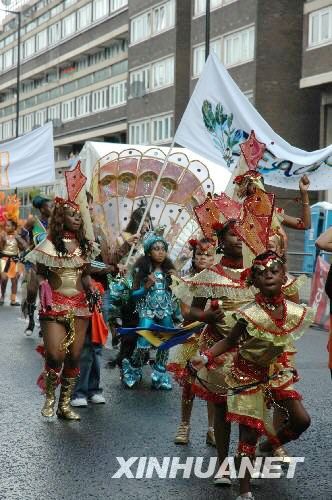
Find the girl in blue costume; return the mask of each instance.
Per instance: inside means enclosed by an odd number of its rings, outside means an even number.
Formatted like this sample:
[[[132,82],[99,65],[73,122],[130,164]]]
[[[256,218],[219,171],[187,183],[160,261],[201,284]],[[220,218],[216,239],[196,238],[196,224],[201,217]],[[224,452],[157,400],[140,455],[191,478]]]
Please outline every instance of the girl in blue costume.
[[[144,239],[143,244],[145,254],[136,261],[133,274],[133,286],[132,297],[136,303],[136,310],[139,315],[139,328],[149,328],[156,323],[165,327],[174,327],[174,322],[179,323],[182,319],[178,303],[170,291],[171,273],[175,271],[174,265],[167,255],[168,245],[164,238],[156,232],[149,232]],[[123,381],[126,386],[132,387],[142,379],[142,369],[148,351],[151,345],[145,338],[139,336],[135,349],[131,358],[122,360],[123,376]],[[168,357],[168,351],[158,349],[151,377],[153,389],[168,390],[172,389],[170,375],[165,371]]]

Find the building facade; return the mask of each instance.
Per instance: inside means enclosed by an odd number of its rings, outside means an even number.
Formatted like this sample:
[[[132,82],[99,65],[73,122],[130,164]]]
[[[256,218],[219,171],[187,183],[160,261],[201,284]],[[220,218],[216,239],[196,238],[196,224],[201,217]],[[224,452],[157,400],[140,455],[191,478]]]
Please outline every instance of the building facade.
[[[21,54],[21,83],[19,133],[25,133],[52,119],[54,126],[55,156],[58,175],[62,175],[70,157],[78,152],[86,140],[166,145],[171,143],[177,126],[204,65],[205,57],[205,0],[30,0],[22,5]],[[276,132],[292,144],[304,149],[313,150],[332,142],[332,0],[277,0],[211,0],[210,50],[215,51],[241,89]],[[16,122],[15,107],[16,100],[17,28],[14,17],[6,16],[0,36],[0,142],[14,138]],[[296,213],[293,202],[294,192],[280,190],[277,194],[287,209]]]

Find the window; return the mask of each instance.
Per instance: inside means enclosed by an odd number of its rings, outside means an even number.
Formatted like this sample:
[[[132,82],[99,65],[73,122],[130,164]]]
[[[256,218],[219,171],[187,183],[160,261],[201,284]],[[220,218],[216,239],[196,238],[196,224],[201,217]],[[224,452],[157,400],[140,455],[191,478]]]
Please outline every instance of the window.
[[[107,0],[94,0],[93,3],[93,19],[94,21],[99,19],[105,16],[109,13],[109,1]]]
[[[35,125],[39,125],[41,126],[45,124],[47,120],[47,109],[43,109],[43,110],[36,111],[35,116]]]
[[[111,12],[115,11],[123,7],[128,5],[128,0],[111,0]]]
[[[131,20],[131,43],[136,43],[147,38],[151,35],[151,12],[147,12]]]
[[[31,31],[37,27],[37,21],[35,21],[37,20],[33,21],[26,25],[26,31],[27,33]]]
[[[170,141],[172,138],[172,126],[173,118],[170,114],[169,116],[165,116],[152,119],[152,143],[157,143],[165,141]]]
[[[140,145],[149,144],[150,142],[150,121],[148,120],[144,120],[146,121],[137,122],[130,124],[129,129],[129,143],[132,144],[142,144]]]
[[[227,68],[229,66],[245,63],[254,59],[254,42],[255,34],[254,27],[252,27],[247,29],[233,33],[225,37],[224,38],[224,62]]]
[[[75,118],[75,99],[71,99],[71,100],[66,101],[61,104],[61,117],[63,122],[69,121]]]
[[[194,9],[194,16],[198,16],[206,12],[206,0],[195,0]],[[211,11],[212,9],[220,7],[222,4],[222,0],[210,0],[210,7]]]
[[[174,82],[174,57],[171,57],[160,61],[158,61],[152,64],[152,88],[155,89],[169,85],[172,85]]]
[[[47,30],[45,29],[37,34],[36,37],[36,51],[40,51],[46,48],[47,46]]]
[[[65,9],[70,7],[70,6],[75,4],[76,2],[77,4],[77,0],[65,0],[64,3],[64,7]]]
[[[193,49],[193,69],[192,71],[193,77],[198,77],[200,74],[202,70],[205,63],[205,47],[206,46],[202,45]]]
[[[0,71],[4,70],[3,69],[3,56],[4,55],[0,54]]]
[[[116,75],[124,73],[128,71],[128,60],[125,60],[111,65],[111,76],[116,76]]]
[[[310,14],[309,19],[309,47],[314,47],[314,46],[326,43],[332,43],[332,7],[327,8],[319,10],[314,12]]]
[[[50,14],[51,12],[51,17],[53,17],[57,15],[63,11],[63,3],[61,3],[59,4],[53,8],[51,9]]]
[[[63,37],[67,37],[74,33],[76,29],[76,16],[75,12],[74,12],[62,20],[62,27]]]
[[[58,104],[48,108],[47,112],[48,116],[48,120],[51,120],[60,119],[60,104]]]
[[[60,41],[61,37],[61,22],[57,22],[49,27],[48,30],[49,44],[52,45]]]
[[[13,133],[12,120],[8,121],[3,123],[3,140],[11,138]]]
[[[2,125],[0,122],[0,141],[3,140],[2,129]]]
[[[13,66],[13,49],[11,49],[9,50],[3,54],[3,66],[4,70]]]
[[[149,90],[150,86],[150,67],[148,66],[135,71],[130,73],[130,97],[138,97],[145,94]]]
[[[77,97],[76,100],[76,113],[77,117],[84,116],[90,113],[91,109],[90,100],[90,93]]]
[[[99,90],[92,92],[92,111],[95,112],[101,111],[107,109],[108,105],[107,100],[107,88],[104,88]]]
[[[80,30],[86,27],[91,24],[92,20],[92,5],[93,4],[89,3],[77,11],[77,29]]]
[[[175,15],[174,0],[169,0],[168,2],[153,9],[153,33],[155,34],[170,28],[174,26],[175,20]]]
[[[23,57],[26,58],[31,57],[35,52],[35,38],[33,37],[28,39],[24,42],[23,49]]]
[[[24,133],[26,133],[31,131],[34,125],[34,114],[32,113],[30,113],[23,116],[23,129]]]
[[[109,107],[115,107],[126,103],[127,85],[127,81],[125,80],[112,85],[111,84],[109,88],[110,96],[110,102]]]

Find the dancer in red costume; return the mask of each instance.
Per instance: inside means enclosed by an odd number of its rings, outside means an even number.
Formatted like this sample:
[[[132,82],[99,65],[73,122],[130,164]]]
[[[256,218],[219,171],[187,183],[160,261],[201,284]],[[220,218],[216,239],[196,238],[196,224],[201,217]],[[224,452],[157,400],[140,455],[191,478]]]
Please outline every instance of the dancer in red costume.
[[[227,394],[227,420],[240,423],[240,438],[238,448],[238,458],[245,457],[254,458],[259,434],[265,434],[269,439],[260,446],[262,452],[270,455],[274,448],[297,438],[310,426],[310,418],[302,404],[300,395],[291,385],[299,379],[293,369],[286,370],[278,362],[278,358],[290,342],[299,339],[313,319],[313,312],[310,308],[287,301],[282,292],[282,286],[286,281],[284,263],[276,253],[270,251],[255,258],[247,283],[259,290],[254,301],[236,311],[237,322],[225,338],[192,360],[193,366],[197,369],[202,383],[204,378],[212,391],[213,385],[216,393]],[[271,405],[278,405],[284,408],[287,420],[283,427],[276,432],[270,424],[269,411]],[[250,477],[247,473],[245,478],[240,480],[240,495],[238,499],[254,499],[250,489]],[[204,369],[210,376],[201,374]]]
[[[59,418],[71,420],[80,420],[79,415],[74,412],[70,406],[70,398],[79,374],[79,364],[81,351],[83,346],[91,312],[98,299],[98,295],[92,286],[88,270],[89,261],[99,252],[94,243],[86,238],[80,207],[75,201],[77,194],[84,185],[84,180],[77,187],[72,185],[71,181],[76,175],[76,182],[82,175],[78,166],[74,174],[70,171],[71,177],[67,176],[68,199],[56,198],[50,222],[48,237],[26,256],[26,260],[36,265],[37,269],[37,277],[40,289],[40,300],[41,306],[39,314],[45,349],[46,364],[45,373],[46,399],[41,413],[45,417],[54,416],[55,392],[61,368],[61,389],[57,412]]]

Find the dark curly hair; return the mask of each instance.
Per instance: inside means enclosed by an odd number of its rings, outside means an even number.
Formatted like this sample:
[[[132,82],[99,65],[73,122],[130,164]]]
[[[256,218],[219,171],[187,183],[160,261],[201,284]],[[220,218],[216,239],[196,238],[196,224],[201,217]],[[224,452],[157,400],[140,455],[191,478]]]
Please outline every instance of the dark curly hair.
[[[137,289],[141,287],[143,282],[147,279],[148,275],[153,272],[155,267],[151,258],[149,255],[145,255],[138,258],[135,263],[134,267],[133,276],[133,289]],[[175,267],[172,261],[169,257],[166,257],[160,267],[162,271],[166,275],[167,279],[167,286],[171,285],[171,278],[169,274],[170,270],[175,270]]]
[[[55,206],[52,213],[50,221],[49,230],[49,237],[55,247],[56,251],[58,255],[65,255],[69,253],[63,241],[64,229],[65,207],[61,205],[59,206]],[[83,257],[87,257],[90,252],[91,248],[91,244],[89,240],[85,238],[83,219],[82,221],[80,227],[76,233],[76,237],[80,248],[82,252]]]

